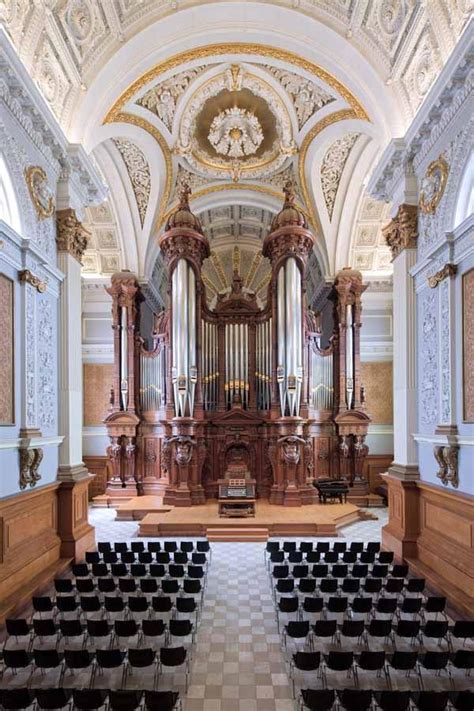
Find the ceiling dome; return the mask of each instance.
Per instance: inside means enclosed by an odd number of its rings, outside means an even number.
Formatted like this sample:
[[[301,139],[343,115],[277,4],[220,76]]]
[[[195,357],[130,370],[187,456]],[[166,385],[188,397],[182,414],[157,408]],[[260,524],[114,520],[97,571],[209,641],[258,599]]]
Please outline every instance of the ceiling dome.
[[[289,180],[285,185],[283,189],[285,196],[285,201],[282,209],[274,218],[271,225],[271,232],[283,227],[294,226],[305,228],[309,227],[308,226],[306,218],[303,212],[296,207],[295,202],[296,196],[293,183]]]

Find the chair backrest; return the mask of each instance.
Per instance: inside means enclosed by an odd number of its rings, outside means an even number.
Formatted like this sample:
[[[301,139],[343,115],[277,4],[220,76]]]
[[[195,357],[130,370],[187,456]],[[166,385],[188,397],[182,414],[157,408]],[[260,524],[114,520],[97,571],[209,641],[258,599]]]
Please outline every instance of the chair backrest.
[[[337,620],[317,620],[313,626],[313,630],[316,636],[325,637],[330,637],[334,636],[337,630]]]
[[[119,690],[121,691],[109,690],[109,707],[114,711],[133,711],[140,705],[143,691],[133,690]]]
[[[289,621],[285,628],[287,635],[292,638],[304,638],[308,635],[309,631],[309,621]]]
[[[371,597],[356,597],[352,599],[351,607],[352,611],[357,614],[365,614],[369,613],[372,609],[373,602]]]
[[[432,613],[437,613],[444,612],[446,605],[447,601],[446,597],[438,596],[428,596],[425,603],[424,608],[425,612]]]
[[[372,706],[372,690],[356,689],[343,689],[342,691],[338,691],[338,695],[343,706],[348,711],[365,711]]]
[[[166,596],[156,596],[152,598],[152,606],[155,612],[170,612],[172,609],[172,601],[170,597]]]
[[[129,648],[127,654],[128,661],[131,666],[140,667],[144,667],[151,666],[154,662],[156,654],[156,651],[151,648]]]
[[[419,711],[444,711],[448,703],[449,699],[448,692],[440,691],[420,691],[415,696],[415,702]]]
[[[151,711],[155,711],[159,708],[159,711],[172,711],[177,705],[179,698],[179,693],[174,691],[163,691],[145,690],[145,708]]]
[[[36,699],[37,707],[47,710],[60,709],[67,705],[69,700],[72,695],[72,689],[66,688],[51,688],[47,689],[36,689]]]
[[[293,613],[298,611],[299,605],[299,600],[297,596],[293,596],[289,597],[281,597],[278,602],[278,608],[281,613]]]
[[[144,619],[142,622],[142,629],[143,635],[151,637],[157,637],[161,636],[165,633],[166,629],[166,625],[163,620],[159,619]]]
[[[98,648],[96,651],[96,657],[99,667],[106,668],[117,668],[121,666],[124,660],[125,656],[125,651],[118,649],[102,649]]]
[[[437,670],[445,668],[448,662],[449,658],[449,652],[441,651],[432,651],[430,650],[425,653],[421,659],[421,663],[425,668],[430,669]]]
[[[66,666],[71,669],[84,669],[90,666],[92,662],[93,657],[88,650],[84,649],[64,649],[64,658]]]
[[[310,709],[318,709],[318,711],[328,711],[334,705],[335,695],[335,691],[331,689],[302,689],[301,692],[305,705]]]
[[[405,671],[410,670],[415,668],[418,658],[418,653],[409,651],[395,651],[390,659],[390,663],[392,667],[396,669]]]
[[[187,654],[185,647],[179,646],[181,647],[160,647],[160,661],[162,665],[167,666],[179,666],[185,662]]]
[[[119,637],[126,637],[124,638],[132,637],[138,634],[138,626],[135,620],[115,620],[114,624],[114,628],[115,634]]]
[[[411,695],[411,691],[382,691],[375,693],[376,700],[382,711],[406,711],[410,703]]]
[[[302,671],[313,671],[318,669],[320,665],[321,657],[321,652],[305,652],[297,651],[293,656],[293,660],[295,667]]]
[[[353,666],[354,656],[353,652],[338,652],[330,651],[325,657],[326,665],[331,669],[337,671],[341,671],[350,669]]]
[[[104,705],[108,695],[108,690],[102,689],[73,689],[73,694],[74,706],[81,711],[91,711],[99,708]]]
[[[169,623],[169,631],[171,636],[187,636],[191,634],[193,630],[193,625],[190,621],[186,619],[182,620],[175,619],[171,619]]]
[[[363,650],[358,659],[358,665],[363,669],[369,671],[378,670],[383,668],[385,664],[385,656],[386,656],[384,651],[367,651]]]
[[[303,611],[310,613],[320,613],[323,609],[324,603],[324,599],[321,597],[305,597],[303,603]]]
[[[26,709],[32,704],[36,696],[36,691],[25,687],[20,688],[6,689],[0,690],[0,705],[6,710],[15,710]]]

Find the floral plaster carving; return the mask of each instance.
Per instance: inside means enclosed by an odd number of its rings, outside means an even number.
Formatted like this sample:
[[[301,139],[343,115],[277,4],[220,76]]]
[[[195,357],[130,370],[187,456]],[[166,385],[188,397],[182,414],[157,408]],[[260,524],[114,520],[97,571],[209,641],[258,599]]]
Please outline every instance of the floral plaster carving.
[[[37,426],[37,409],[36,386],[36,302],[35,291],[33,287],[26,283],[25,285],[26,293],[26,353],[25,357],[26,369],[26,428],[33,428]]]
[[[87,246],[89,234],[82,224],[77,218],[74,210],[68,209],[58,211],[57,216],[57,232],[56,239],[58,251],[68,252],[70,254],[81,263],[82,257]]]
[[[421,423],[426,426],[432,425],[438,421],[438,344],[437,305],[436,292],[427,290],[420,295],[421,303],[421,346],[419,358],[420,366],[420,409]]]
[[[213,119],[208,136],[209,141],[218,154],[234,158],[238,158],[255,154],[264,138],[261,126],[257,117],[248,110],[231,107],[221,112]]]
[[[54,336],[55,323],[53,312],[53,303],[47,295],[41,295],[37,302],[37,334],[36,345],[38,353],[38,369],[37,373],[38,381],[38,415],[39,425],[43,428],[50,430],[55,426],[56,394],[56,386],[55,381],[56,373],[54,351],[56,346]]]
[[[321,185],[330,221],[332,218],[338,188],[342,173],[350,152],[360,134],[356,133],[349,133],[342,138],[335,141],[328,149],[323,159],[321,166]]]
[[[335,98],[313,82],[292,72],[269,65],[265,65],[266,70],[270,72],[284,88],[289,95],[293,103],[298,121],[298,127],[301,129],[308,119],[312,117],[317,111],[326,105],[335,100]]]
[[[416,242],[418,235],[418,213],[417,206],[406,204],[401,204],[395,217],[386,226],[382,228],[382,233],[391,251],[393,260],[405,249],[416,247]]]
[[[151,187],[151,179],[150,168],[145,156],[141,149],[134,143],[126,139],[114,139],[114,142],[118,149],[124,161],[131,181],[136,200],[142,226],[143,226],[149,199]]]
[[[141,106],[148,109],[157,115],[171,132],[172,126],[177,103],[179,99],[184,93],[191,82],[207,69],[201,66],[181,72],[149,89],[136,103]]]

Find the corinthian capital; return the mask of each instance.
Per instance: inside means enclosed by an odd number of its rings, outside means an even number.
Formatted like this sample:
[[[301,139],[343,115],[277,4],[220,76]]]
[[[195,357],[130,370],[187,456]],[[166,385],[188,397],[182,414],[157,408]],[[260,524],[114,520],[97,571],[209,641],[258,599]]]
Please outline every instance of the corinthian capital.
[[[89,233],[77,218],[75,212],[72,208],[69,208],[57,211],[56,216],[57,220],[56,224],[57,230],[56,239],[58,251],[67,252],[81,263],[83,254],[88,244]]]
[[[418,235],[417,216],[418,209],[416,205],[403,204],[399,206],[396,216],[382,229],[385,240],[391,250],[393,259],[399,255],[405,249],[415,247]]]

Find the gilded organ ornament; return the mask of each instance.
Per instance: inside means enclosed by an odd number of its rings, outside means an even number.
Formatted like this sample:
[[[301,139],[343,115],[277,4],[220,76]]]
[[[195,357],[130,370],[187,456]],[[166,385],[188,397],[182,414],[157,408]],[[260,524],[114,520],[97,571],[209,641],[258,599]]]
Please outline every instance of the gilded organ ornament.
[[[55,208],[55,202],[51,191],[49,188],[45,171],[39,166],[30,166],[25,171],[25,178],[30,195],[32,201],[36,212],[39,219],[46,219],[53,215]]]
[[[443,196],[449,172],[449,165],[442,156],[429,164],[422,185],[422,189],[420,195],[419,206],[421,211],[426,214],[434,213]]]

